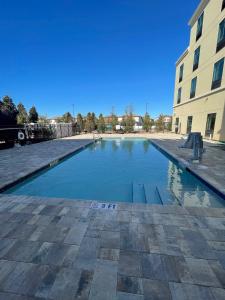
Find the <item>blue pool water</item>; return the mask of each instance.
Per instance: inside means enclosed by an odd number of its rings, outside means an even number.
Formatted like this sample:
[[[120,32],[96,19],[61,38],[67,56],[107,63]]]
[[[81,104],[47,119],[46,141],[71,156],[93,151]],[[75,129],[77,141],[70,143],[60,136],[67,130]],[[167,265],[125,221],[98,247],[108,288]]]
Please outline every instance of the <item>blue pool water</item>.
[[[212,191],[204,184],[190,173],[178,167],[176,163],[170,160],[152,145],[150,141],[145,139],[108,139],[97,142],[88,147],[84,150],[68,158],[57,165],[39,173],[20,184],[5,192],[17,195],[26,195],[50,197],[56,197],[105,201],[149,203],[166,204],[175,204],[188,206],[223,207],[225,201]]]

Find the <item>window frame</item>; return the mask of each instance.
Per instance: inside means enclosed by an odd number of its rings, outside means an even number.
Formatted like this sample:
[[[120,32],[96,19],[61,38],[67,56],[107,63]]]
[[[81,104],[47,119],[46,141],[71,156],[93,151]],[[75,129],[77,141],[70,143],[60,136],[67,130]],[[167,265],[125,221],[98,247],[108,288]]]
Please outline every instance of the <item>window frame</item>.
[[[198,69],[199,65],[200,58],[201,46],[199,46],[199,47],[195,49],[194,55],[193,66],[193,72]],[[195,62],[197,50],[198,52],[198,59],[197,63]]]
[[[199,17],[197,23],[196,39],[196,42],[199,40],[202,35],[203,28],[204,16],[204,10],[201,15]],[[201,25],[200,23],[201,17],[202,18]]]
[[[182,87],[180,87],[178,88],[177,99],[177,104],[180,104],[181,103],[182,93]]]
[[[205,136],[206,138],[210,138],[211,137],[212,139],[214,134],[216,122],[217,117],[217,113],[211,113],[207,114],[207,115],[205,131]],[[213,127],[212,125],[213,123]]]
[[[225,18],[220,22],[219,27],[217,41],[217,45],[216,52],[218,52],[225,47]],[[222,39],[219,41],[220,36],[221,32],[222,23],[223,23],[223,27],[224,35],[223,39]]]
[[[187,134],[191,133],[192,130],[193,116],[188,116],[187,119],[187,125],[186,132]],[[191,119],[191,123],[190,121]]]
[[[222,5],[221,11],[223,11],[225,8],[225,0],[223,0]]]
[[[190,99],[195,98],[196,94],[197,84],[197,76],[195,77],[191,80],[190,98]],[[194,81],[195,83],[195,89],[194,90],[192,89]]]
[[[179,83],[182,82],[183,78],[184,68],[184,63],[180,66],[179,71]],[[182,73],[181,71],[182,69]]]
[[[223,75],[224,67],[224,58],[221,59],[214,64],[213,74],[212,81],[211,90],[213,90],[221,87]],[[221,75],[219,79],[215,79],[216,75],[217,74],[215,73],[220,71],[216,69],[218,65],[218,69],[220,63],[222,63],[222,67],[220,68],[222,68],[221,72],[220,76]]]

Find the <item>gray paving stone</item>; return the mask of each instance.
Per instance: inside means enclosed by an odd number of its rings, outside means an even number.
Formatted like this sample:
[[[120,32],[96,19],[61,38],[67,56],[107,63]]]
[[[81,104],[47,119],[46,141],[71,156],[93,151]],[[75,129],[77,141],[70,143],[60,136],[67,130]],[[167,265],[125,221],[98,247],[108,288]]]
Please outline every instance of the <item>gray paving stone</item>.
[[[210,288],[212,294],[214,298],[212,299],[219,300],[224,300],[225,298],[225,291],[224,289],[216,288]]]
[[[206,240],[210,241],[214,241],[225,242],[225,230],[215,229],[212,228],[204,229],[203,228],[199,230]]]
[[[2,291],[7,292],[22,294],[30,296],[34,296],[35,293],[43,278],[45,277],[49,270],[49,266],[39,266],[28,263],[18,262],[13,270],[1,284],[1,287]]]
[[[138,223],[131,223],[129,226],[129,230],[127,231],[121,231],[120,244],[120,248],[124,250],[136,251],[145,252],[149,252],[149,241],[148,237],[144,234],[140,233],[138,230]]]
[[[118,270],[119,274],[127,276],[140,277],[142,276],[141,260],[141,256],[139,253],[132,251],[127,251],[121,250],[120,253],[119,262],[119,266]]]
[[[10,232],[9,230],[8,234],[4,237],[18,239],[22,239],[24,240],[29,239],[29,238],[36,228],[36,226],[34,225],[22,224],[19,226],[15,223],[13,228]],[[10,224],[12,224],[11,222]]]
[[[117,276],[117,262],[112,261],[98,260],[98,262],[95,270],[92,284],[90,292],[89,300],[116,300],[116,296]]]
[[[76,262],[76,266],[79,268],[88,270],[93,271],[94,271],[97,261],[97,259],[100,247],[99,239],[95,238],[84,237],[79,249],[77,256]]]
[[[210,267],[216,276],[216,277],[220,283],[223,288],[225,288],[225,270],[222,265],[221,265],[219,261],[211,260],[209,260],[208,263]]]
[[[11,232],[16,228],[19,226],[15,223],[3,223],[5,224],[1,224],[0,229],[0,238],[3,238],[8,236],[10,232]]]
[[[161,259],[161,255],[157,254],[143,254],[142,257],[142,265],[143,277],[146,278],[157,280],[166,280],[166,274],[164,266]]]
[[[26,296],[15,294],[10,293],[6,293],[0,292],[0,300],[44,300],[43,298],[39,298]]]
[[[109,231],[102,231],[100,235],[100,247],[102,248],[106,248],[119,249],[120,247],[120,234],[119,232]]]
[[[119,292],[117,294],[117,300],[144,300],[144,296],[142,295],[134,294]]]
[[[38,264],[45,264],[57,266],[61,266],[70,267],[74,266],[75,262],[78,252],[78,248],[69,245],[57,243],[52,243],[44,242],[42,245],[33,257],[32,262]]]
[[[167,281],[182,282],[191,282],[192,280],[188,266],[185,259],[183,257],[163,255],[161,257],[162,264],[165,271]]]
[[[172,298],[168,283],[163,281],[159,281],[147,279],[143,279],[142,281],[143,283],[144,299],[147,300],[172,300]]]
[[[77,222],[69,231],[64,240],[64,243],[71,244],[80,245],[81,242],[84,236],[88,226],[88,223],[81,222]]]
[[[142,278],[141,280],[141,278],[124,276],[125,275],[118,275],[117,278],[117,291],[126,293],[135,294],[143,294]]]
[[[195,299],[202,300],[220,300],[215,298],[214,297],[209,287],[200,286],[196,285],[187,284],[179,283],[169,283],[170,288],[173,300],[191,300]]]
[[[70,300],[74,299],[77,291],[81,274],[81,270],[77,269],[72,269],[64,268],[59,271],[53,284],[51,290],[48,294],[49,299],[60,300]]]
[[[91,290],[91,285],[93,278],[93,272],[91,272],[87,270],[82,270],[80,278],[78,285],[78,287],[75,295],[75,299],[84,300],[89,298],[90,288]]]
[[[35,256],[41,245],[41,243],[40,242],[36,242],[21,240],[17,240],[10,249],[4,256],[4,259],[9,260],[19,261],[26,262],[31,262],[34,256]]]
[[[55,281],[57,274],[59,271],[59,269],[54,267],[49,267],[47,274],[44,276],[35,293],[35,296],[42,299],[48,299],[53,285]]]
[[[2,259],[8,252],[13,246],[16,242],[16,240],[12,239],[0,239],[0,259]]]
[[[118,261],[120,256],[120,250],[118,249],[112,249],[104,248],[100,248],[98,257],[99,259],[108,260]]]
[[[217,278],[215,274],[212,270],[207,260],[199,259],[186,258],[185,260],[186,260],[188,267],[190,271],[190,275],[191,275],[193,281],[192,282],[193,284],[197,284],[212,287],[221,287],[221,284]]]
[[[2,285],[2,284],[9,274],[13,271],[17,264],[18,263],[10,261],[4,260],[0,260],[0,290]]]
[[[69,229],[68,227],[64,227],[53,225],[49,225],[44,228],[43,229],[42,233],[39,238],[38,240],[42,241],[55,242],[62,242],[65,238],[69,231]]]
[[[184,254],[185,256],[196,257],[194,258],[212,259],[216,259],[215,253],[211,249],[206,241],[201,234],[195,231],[187,230],[182,230],[182,231],[184,238],[181,242],[181,250]]]

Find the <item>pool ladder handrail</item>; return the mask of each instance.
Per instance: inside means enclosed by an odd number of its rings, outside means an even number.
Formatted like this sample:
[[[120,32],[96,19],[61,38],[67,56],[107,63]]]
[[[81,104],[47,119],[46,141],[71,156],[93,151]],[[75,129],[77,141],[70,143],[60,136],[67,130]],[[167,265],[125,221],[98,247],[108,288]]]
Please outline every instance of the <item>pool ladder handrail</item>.
[[[94,131],[93,132],[93,140],[97,140],[102,139],[102,138],[98,132]],[[96,137],[97,135],[97,139]]]

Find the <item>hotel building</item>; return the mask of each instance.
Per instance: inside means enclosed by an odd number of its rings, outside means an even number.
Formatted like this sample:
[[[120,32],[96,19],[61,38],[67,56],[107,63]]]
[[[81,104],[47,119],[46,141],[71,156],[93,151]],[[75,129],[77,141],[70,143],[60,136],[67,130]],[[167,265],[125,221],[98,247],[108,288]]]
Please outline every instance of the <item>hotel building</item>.
[[[225,141],[225,73],[224,69],[225,47],[225,0],[202,0],[189,22],[189,25],[191,29],[189,46],[181,56],[176,63],[175,95],[174,100],[173,127],[174,132],[182,134],[187,134],[190,132],[201,132],[204,138],[220,141]]]

